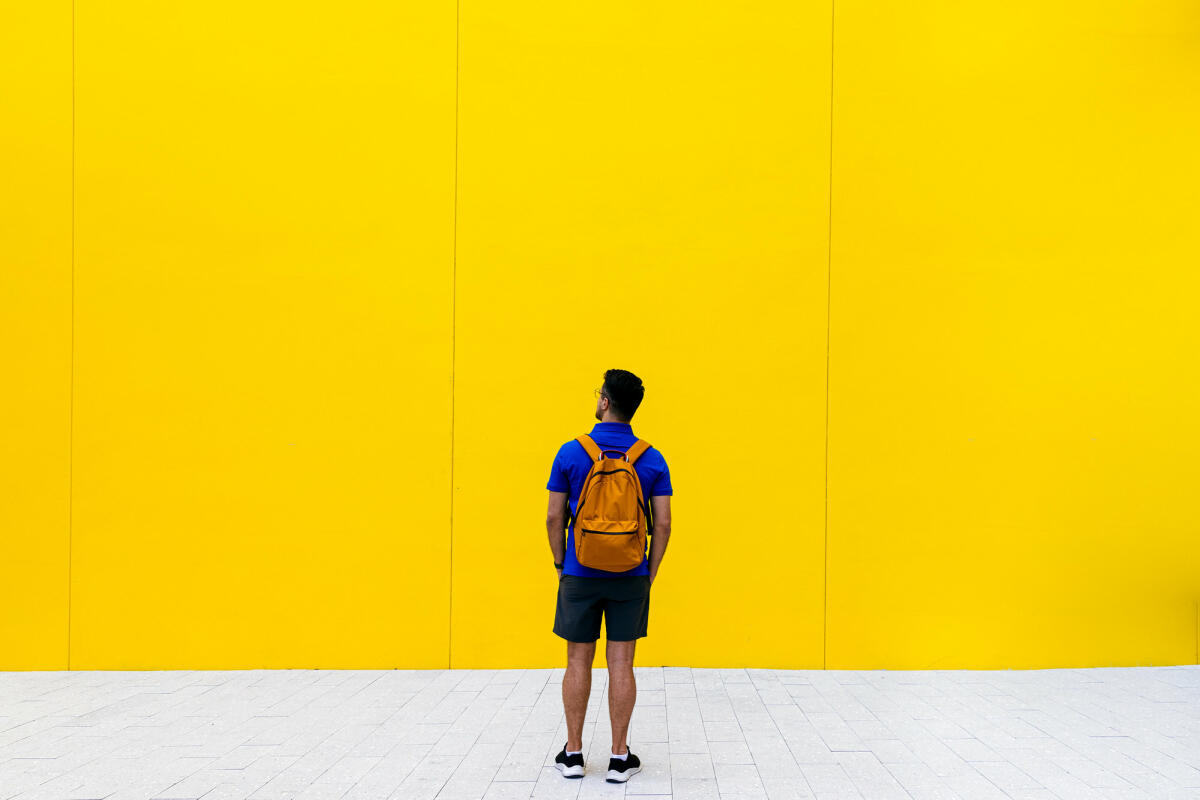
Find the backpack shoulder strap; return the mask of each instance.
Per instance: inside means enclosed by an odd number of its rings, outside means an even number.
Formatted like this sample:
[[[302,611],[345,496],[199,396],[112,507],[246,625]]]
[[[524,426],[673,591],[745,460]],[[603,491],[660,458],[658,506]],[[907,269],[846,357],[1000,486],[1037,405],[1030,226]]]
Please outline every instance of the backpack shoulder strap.
[[[589,435],[585,434],[575,438],[585,449],[593,462],[601,459],[602,452],[598,446]]]
[[[626,454],[630,463],[636,462],[637,459],[647,450],[651,447],[650,443],[642,439],[638,439],[628,450]]]

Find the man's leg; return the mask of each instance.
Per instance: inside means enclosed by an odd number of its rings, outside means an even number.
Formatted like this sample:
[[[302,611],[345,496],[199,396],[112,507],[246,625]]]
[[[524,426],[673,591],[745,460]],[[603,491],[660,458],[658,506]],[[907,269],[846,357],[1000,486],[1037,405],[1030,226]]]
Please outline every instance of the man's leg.
[[[568,734],[566,749],[573,752],[582,750],[582,735],[587,705],[590,694],[592,670],[596,646],[595,642],[577,642],[567,641],[567,664],[562,683],[562,695]]]
[[[636,639],[628,641],[607,641],[606,657],[608,662],[609,678],[608,684],[610,717],[612,734],[612,754],[623,755],[627,752],[627,736],[630,720],[636,699],[636,685],[633,667]]]

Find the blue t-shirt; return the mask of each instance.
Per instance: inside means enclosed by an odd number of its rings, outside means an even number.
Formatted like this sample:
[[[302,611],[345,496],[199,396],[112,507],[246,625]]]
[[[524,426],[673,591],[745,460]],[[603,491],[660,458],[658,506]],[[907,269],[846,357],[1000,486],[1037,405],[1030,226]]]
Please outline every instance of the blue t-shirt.
[[[569,514],[573,516],[583,482],[591,468],[592,460],[580,442],[571,439],[560,447],[554,459],[547,487],[549,491],[568,493]],[[644,452],[634,464],[647,505],[653,496],[673,495],[668,466],[664,458],[656,448],[652,447]],[[573,520],[568,530],[563,570],[564,575],[592,577],[617,577],[649,574],[647,554],[639,566],[624,572],[610,572],[580,565],[575,556]],[[629,423],[611,422],[598,422],[589,434],[601,449],[610,448],[625,451],[638,440]],[[616,454],[604,454],[616,458]]]

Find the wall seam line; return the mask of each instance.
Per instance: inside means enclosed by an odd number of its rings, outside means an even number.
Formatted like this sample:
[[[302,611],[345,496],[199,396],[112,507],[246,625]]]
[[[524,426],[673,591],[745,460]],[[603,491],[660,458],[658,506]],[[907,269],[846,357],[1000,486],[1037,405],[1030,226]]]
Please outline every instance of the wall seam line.
[[[453,208],[452,263],[451,391],[450,464],[450,518],[449,570],[448,635],[447,668],[452,669],[453,584],[454,493],[455,396],[456,338],[456,291],[457,245],[458,174],[459,31],[460,2],[456,0],[455,95],[454,184]]]
[[[833,184],[834,60],[836,0],[831,0],[831,30],[830,93],[828,203],[827,254],[827,311],[825,407],[825,506],[824,522],[823,639],[822,649],[823,655],[823,669],[827,669],[828,597],[829,486],[829,429],[830,407],[829,401],[830,365],[830,340],[831,324],[830,320],[832,259],[832,188]]]
[[[70,299],[69,419],[68,432],[68,600],[67,637],[67,671],[71,670],[71,619],[72,597],[73,527],[73,458],[74,442],[73,433],[74,385],[75,259],[75,78],[75,0],[72,0],[71,7],[71,238]]]

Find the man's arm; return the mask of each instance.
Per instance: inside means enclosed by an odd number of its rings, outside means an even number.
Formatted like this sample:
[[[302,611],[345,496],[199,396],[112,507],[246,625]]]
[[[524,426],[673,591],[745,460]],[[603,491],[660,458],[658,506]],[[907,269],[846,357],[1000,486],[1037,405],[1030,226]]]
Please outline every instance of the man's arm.
[[[550,546],[553,556],[553,563],[560,564],[564,562],[565,552],[565,532],[568,501],[566,492],[550,491],[546,524]],[[557,568],[558,577],[562,577],[562,570]]]
[[[671,529],[670,495],[659,495],[650,497],[654,522],[648,563],[651,585],[657,573],[669,540]]]

